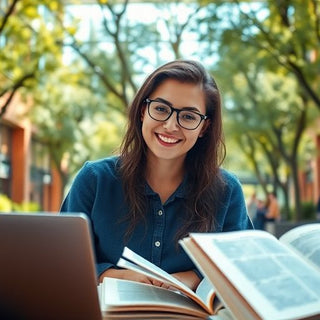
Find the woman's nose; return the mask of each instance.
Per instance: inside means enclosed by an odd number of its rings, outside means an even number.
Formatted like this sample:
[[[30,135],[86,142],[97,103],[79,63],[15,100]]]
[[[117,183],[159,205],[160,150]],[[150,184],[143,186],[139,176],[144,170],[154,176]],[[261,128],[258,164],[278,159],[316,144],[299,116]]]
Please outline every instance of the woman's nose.
[[[178,130],[179,126],[177,119],[177,113],[178,112],[174,111],[169,118],[165,121],[163,127],[169,131],[174,131]]]

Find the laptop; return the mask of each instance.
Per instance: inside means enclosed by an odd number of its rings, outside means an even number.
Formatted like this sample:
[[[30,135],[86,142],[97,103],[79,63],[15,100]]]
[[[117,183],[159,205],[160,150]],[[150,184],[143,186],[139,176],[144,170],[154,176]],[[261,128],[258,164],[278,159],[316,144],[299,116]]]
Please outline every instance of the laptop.
[[[63,215],[42,212],[33,214],[23,213],[0,213],[0,319],[27,320],[55,320],[71,319],[102,320],[99,302],[93,250],[89,220],[83,213]]]

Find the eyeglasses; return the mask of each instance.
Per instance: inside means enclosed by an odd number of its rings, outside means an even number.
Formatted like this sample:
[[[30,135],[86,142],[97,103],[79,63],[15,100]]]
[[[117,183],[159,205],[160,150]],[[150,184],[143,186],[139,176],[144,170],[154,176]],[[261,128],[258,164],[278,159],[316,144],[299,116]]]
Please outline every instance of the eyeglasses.
[[[190,130],[194,130],[200,125],[201,121],[207,119],[208,116],[197,113],[199,112],[183,109],[177,109],[173,107],[167,103],[159,100],[152,100],[147,98],[145,101],[148,107],[148,113],[151,118],[157,121],[162,121],[162,122],[166,121],[170,118],[174,111],[177,113],[177,121],[180,126],[185,129]]]

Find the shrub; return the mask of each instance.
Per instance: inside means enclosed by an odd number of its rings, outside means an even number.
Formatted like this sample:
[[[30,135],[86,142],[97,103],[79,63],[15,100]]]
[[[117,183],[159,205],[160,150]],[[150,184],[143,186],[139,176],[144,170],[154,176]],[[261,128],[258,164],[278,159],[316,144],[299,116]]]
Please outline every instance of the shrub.
[[[302,219],[307,220],[312,220],[316,219],[316,209],[315,204],[311,201],[305,201],[307,202],[302,202],[301,206],[302,212]]]
[[[12,202],[6,195],[0,194],[0,212],[11,212],[13,209],[13,204]]]
[[[38,203],[34,202],[24,202],[20,204],[14,202],[4,194],[0,194],[0,212],[15,212],[13,211],[22,212],[36,212],[40,210],[40,207]]]

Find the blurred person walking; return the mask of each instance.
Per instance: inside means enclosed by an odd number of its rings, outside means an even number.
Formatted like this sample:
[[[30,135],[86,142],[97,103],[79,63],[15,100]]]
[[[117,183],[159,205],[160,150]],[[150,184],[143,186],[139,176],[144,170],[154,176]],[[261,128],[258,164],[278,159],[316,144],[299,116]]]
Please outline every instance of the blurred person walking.
[[[265,228],[266,214],[267,210],[265,202],[261,199],[257,199],[257,205],[255,215],[253,219],[254,228],[260,230],[265,230]]]
[[[268,196],[266,208],[265,223],[265,230],[273,234],[277,233],[276,232],[275,227],[275,223],[279,221],[280,221],[281,217],[280,211],[280,207],[278,202],[277,197],[275,192],[271,192],[267,194],[269,195]]]
[[[268,195],[267,205],[266,220],[270,222],[272,222],[279,221],[281,217],[280,212],[280,207],[277,198],[276,193],[272,192],[271,191]]]
[[[256,213],[258,206],[258,200],[255,192],[253,192],[248,202],[247,208],[249,217],[253,220],[255,219]]]

